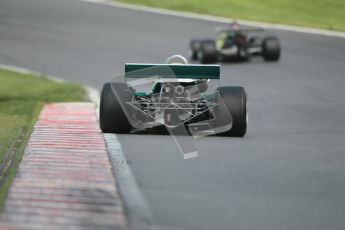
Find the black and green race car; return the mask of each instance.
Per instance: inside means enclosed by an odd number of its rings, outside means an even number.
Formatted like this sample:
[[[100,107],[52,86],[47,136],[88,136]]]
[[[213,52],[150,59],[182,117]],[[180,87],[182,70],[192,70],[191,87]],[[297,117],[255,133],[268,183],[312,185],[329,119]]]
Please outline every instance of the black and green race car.
[[[233,23],[227,28],[221,29],[216,39],[195,39],[190,42],[191,55],[191,59],[195,61],[199,61],[204,64],[228,61],[247,61],[254,56],[262,56],[265,61],[279,61],[281,50],[280,42],[278,38],[274,36],[266,36],[264,29],[248,29],[250,28],[242,29],[237,23]]]
[[[131,63],[125,65],[125,74],[117,77],[104,85],[101,95],[100,108],[100,126],[102,131],[106,133],[129,133],[136,130],[151,129],[164,126],[171,133],[177,134],[176,130],[182,130],[182,133],[194,136],[200,136],[216,134],[241,137],[245,135],[247,128],[247,115],[246,102],[247,96],[243,87],[235,86],[220,86],[220,65],[209,65],[189,64],[185,58],[179,55],[169,57],[165,64],[145,64]]]

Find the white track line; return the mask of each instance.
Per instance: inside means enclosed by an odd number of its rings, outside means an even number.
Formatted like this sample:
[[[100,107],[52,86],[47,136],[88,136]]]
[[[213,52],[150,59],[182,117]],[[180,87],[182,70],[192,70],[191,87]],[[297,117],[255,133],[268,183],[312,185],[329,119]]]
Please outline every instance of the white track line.
[[[104,134],[104,136],[109,157],[110,157],[117,183],[122,197],[125,203],[126,212],[130,214],[127,216],[129,221],[130,229],[137,230],[137,229],[144,230],[157,230],[158,228],[155,224],[155,220],[146,200],[141,193],[137,184],[135,180],[132,172],[122,151],[121,145],[117,138],[116,134]]]
[[[6,70],[7,70],[24,74],[36,75],[48,78],[49,79],[56,82],[67,82],[63,79],[58,77],[47,75],[37,72],[27,69],[19,67],[9,65],[1,64],[0,63],[0,68]]]
[[[115,1],[107,0],[79,0],[77,1],[87,2],[105,5],[121,8],[140,11],[151,13],[180,17],[191,19],[196,19],[200,20],[217,22],[222,23],[229,23],[235,19],[222,17],[208,15],[204,14],[200,14],[188,12],[182,12],[145,6],[129,4]],[[288,31],[304,33],[320,35],[336,37],[345,38],[345,32],[325,30],[326,29],[320,29],[298,26],[268,23],[254,21],[240,20],[236,20],[241,24],[249,26],[259,27],[271,29]]]
[[[96,105],[97,109],[97,113],[98,113],[98,109],[100,104],[99,105],[100,101],[100,96],[98,95],[100,95],[98,90],[92,87],[88,86],[84,86],[85,89],[87,93],[88,97],[92,103],[93,102]]]
[[[140,229],[141,230],[157,230],[158,228],[155,224],[154,218],[146,200],[143,196],[136,182],[131,170],[123,153],[120,142],[118,140],[116,134],[103,134],[106,144],[107,152],[111,162],[115,179],[124,202],[130,227],[134,230]],[[65,80],[54,76],[51,76],[27,69],[9,65],[0,64],[1,69],[17,72],[24,74],[31,74],[46,77],[57,82],[65,82]],[[84,86],[89,98],[96,106],[96,113],[98,118],[98,116],[100,98],[98,90],[89,86]]]

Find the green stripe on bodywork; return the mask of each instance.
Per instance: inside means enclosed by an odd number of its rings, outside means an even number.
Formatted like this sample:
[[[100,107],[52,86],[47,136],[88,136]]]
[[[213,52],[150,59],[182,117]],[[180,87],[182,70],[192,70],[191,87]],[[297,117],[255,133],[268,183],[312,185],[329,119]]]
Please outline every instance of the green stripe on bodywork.
[[[137,96],[144,97],[148,95],[144,92],[135,92],[133,93]]]
[[[139,64],[133,63],[135,64],[125,64],[125,78],[145,78],[149,77],[172,78],[180,78],[201,79],[220,79],[220,65],[186,65],[164,64]]]

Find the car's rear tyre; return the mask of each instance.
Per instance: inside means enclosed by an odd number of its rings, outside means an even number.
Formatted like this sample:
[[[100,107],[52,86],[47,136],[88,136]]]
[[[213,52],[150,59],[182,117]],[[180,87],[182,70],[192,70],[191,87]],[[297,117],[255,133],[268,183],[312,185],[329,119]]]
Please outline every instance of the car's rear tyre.
[[[264,39],[262,45],[262,55],[265,61],[278,61],[280,57],[281,49],[280,43],[277,37],[268,37]]]
[[[225,104],[225,108],[230,112],[232,119],[232,128],[229,130],[220,134],[220,135],[236,137],[242,137],[246,134],[247,128],[247,110],[246,106],[247,96],[244,88],[237,86],[225,86],[218,88],[220,96],[222,100],[221,102]],[[218,116],[225,116],[224,111],[223,114],[218,114]]]
[[[198,53],[198,58],[202,64],[205,64],[214,63],[218,61],[218,55],[216,47],[215,41],[211,40],[207,40],[200,43],[200,49]]]
[[[127,84],[121,83],[106,83],[103,87],[101,94],[100,105],[100,127],[103,133],[128,133],[131,131],[132,127],[123,109],[128,105],[125,103],[131,101],[132,95],[129,91]]]

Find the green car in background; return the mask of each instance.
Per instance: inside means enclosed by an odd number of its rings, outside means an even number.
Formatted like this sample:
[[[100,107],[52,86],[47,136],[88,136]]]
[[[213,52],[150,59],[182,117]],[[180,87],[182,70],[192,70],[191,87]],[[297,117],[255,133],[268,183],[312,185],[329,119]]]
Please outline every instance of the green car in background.
[[[279,61],[281,50],[280,42],[278,38],[274,36],[266,36],[264,29],[242,29],[238,23],[235,22],[230,24],[229,28],[224,28],[220,30],[217,39],[195,39],[190,42],[191,55],[191,59],[195,61],[199,61],[204,64],[209,63],[213,63],[225,61],[247,61],[254,56],[262,56],[265,61]]]

